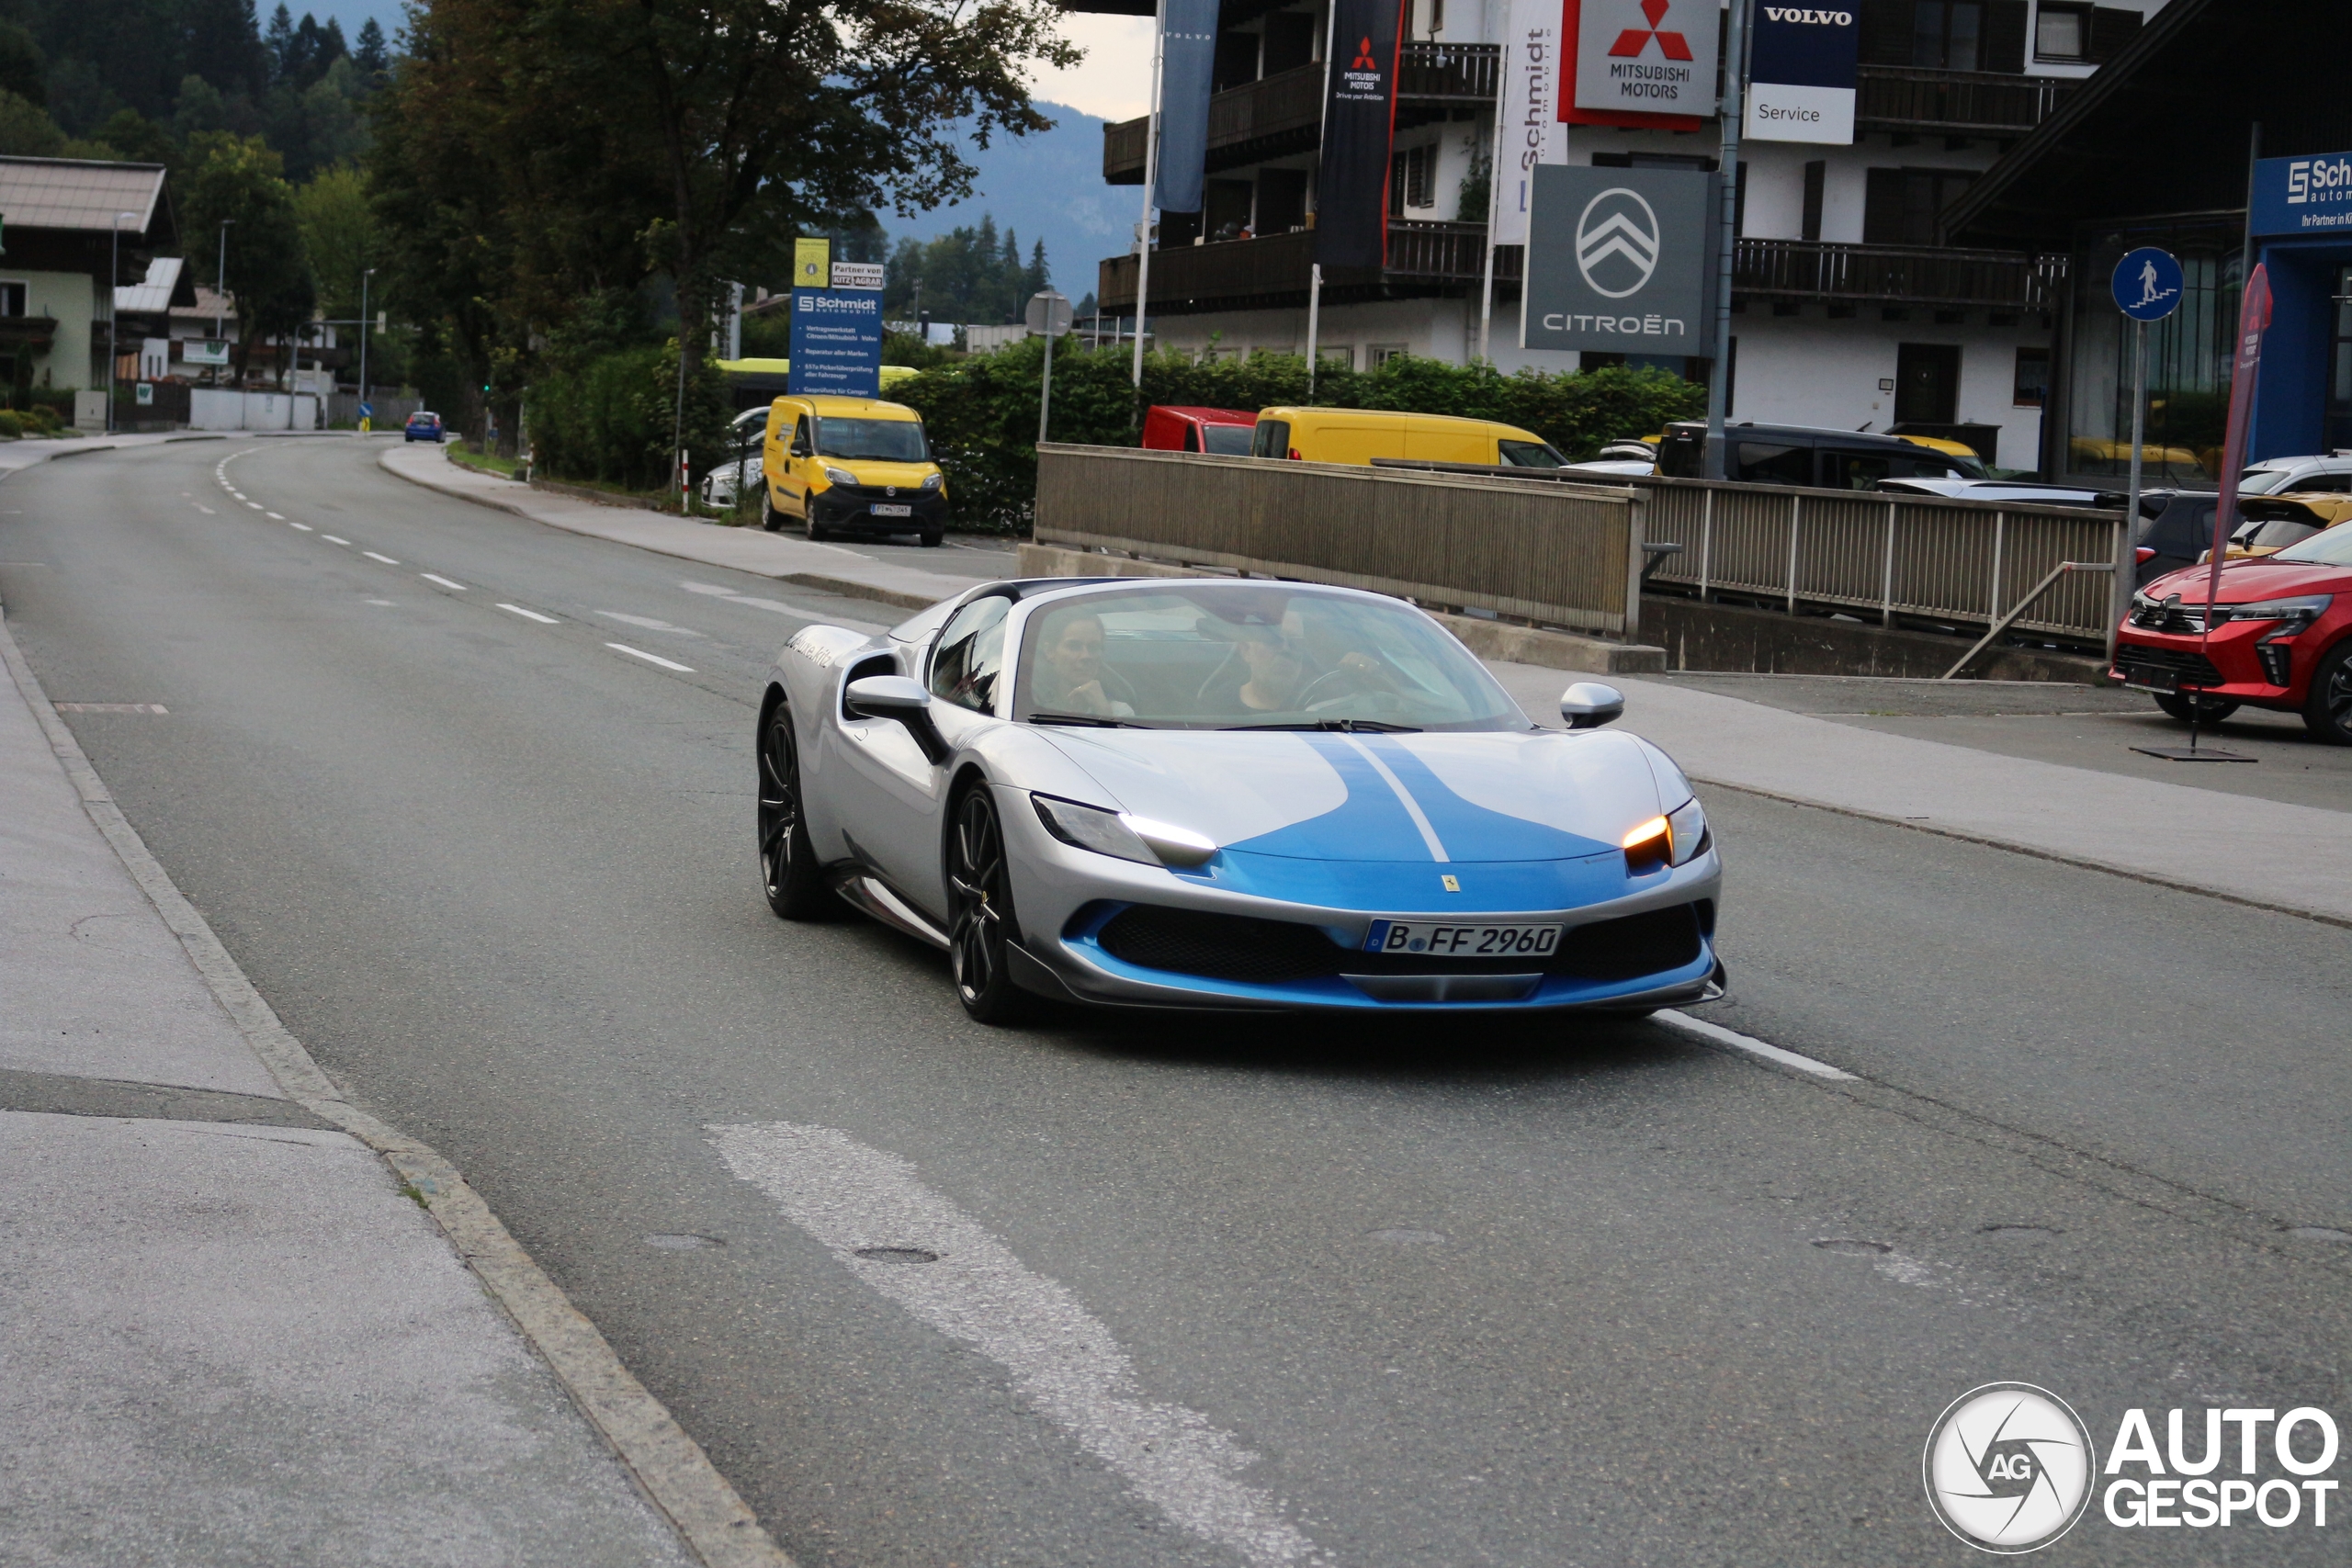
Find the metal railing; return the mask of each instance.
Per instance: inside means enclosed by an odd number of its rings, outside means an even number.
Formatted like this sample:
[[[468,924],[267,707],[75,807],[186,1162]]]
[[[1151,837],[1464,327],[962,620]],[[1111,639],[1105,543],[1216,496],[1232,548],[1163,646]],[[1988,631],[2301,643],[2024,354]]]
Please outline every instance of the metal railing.
[[[1468,103],[1491,102],[1496,96],[1499,76],[1500,46],[1497,44],[1469,44],[1407,41],[1400,50],[1397,81],[1398,100],[1418,99]]]
[[[1483,610],[1539,624],[1634,639],[1638,626],[1645,499],[1624,487],[1522,483],[1506,479],[1043,443],[1039,447],[1034,538],[1040,544],[1105,549],[1187,566],[1358,587],[1404,596],[1434,607]]]
[[[1802,241],[1742,238],[1736,243],[1735,289],[1740,293],[1799,299],[1842,300],[1954,307],[1977,306],[2027,311],[2055,310],[2063,300],[2070,266],[2066,255],[1919,247],[1859,245]]]
[[[1154,252],[1151,287],[1153,311],[1304,303],[1313,255],[1312,230],[1245,240],[1166,247]],[[1394,220],[1388,226],[1388,265],[1381,275],[1325,267],[1326,299],[1343,289],[1363,289],[1384,278],[1406,285],[1476,285],[1483,276],[1484,225]],[[1097,299],[1103,312],[1134,309],[1138,261],[1129,255],[1103,259],[1098,265]],[[1496,279],[1514,296],[1523,272],[1524,247],[1499,246],[1496,254]]]
[[[2035,129],[2084,84],[2078,81],[1976,72],[1953,72],[1864,64],[1859,71],[1856,118],[1859,127],[1885,130],[2015,137]]]
[[[1947,626],[1991,626],[2063,562],[2115,559],[2122,513],[1679,479],[1634,480],[1648,495],[1644,537],[1683,546],[1651,578],[1652,584],[1695,591],[1702,600],[1727,593],[1783,607],[1863,612],[1891,626],[1905,618]],[[2109,583],[2090,575],[2064,575],[2015,627],[2103,647],[2109,615]]]

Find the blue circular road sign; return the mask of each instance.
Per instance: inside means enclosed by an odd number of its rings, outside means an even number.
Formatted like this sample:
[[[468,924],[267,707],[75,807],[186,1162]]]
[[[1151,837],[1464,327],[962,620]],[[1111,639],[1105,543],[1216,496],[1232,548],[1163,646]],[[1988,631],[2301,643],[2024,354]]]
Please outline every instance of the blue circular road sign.
[[[2120,261],[2112,276],[2112,290],[2117,305],[2127,317],[2142,322],[2156,321],[2171,314],[2181,303],[2185,279],[2180,264],[2170,253],[2156,247],[2143,247],[2128,252]]]

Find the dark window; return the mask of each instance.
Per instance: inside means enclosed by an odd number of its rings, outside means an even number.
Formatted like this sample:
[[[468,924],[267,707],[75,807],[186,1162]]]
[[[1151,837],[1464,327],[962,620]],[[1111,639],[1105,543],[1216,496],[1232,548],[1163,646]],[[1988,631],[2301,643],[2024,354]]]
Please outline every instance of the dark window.
[[[1253,426],[1216,424],[1207,426],[1201,432],[1205,452],[1214,455],[1248,456],[1252,454],[1254,430]]]
[[[1862,63],[1889,66],[1909,66],[1912,62],[1912,56],[1915,0],[1860,0],[1860,58]]]
[[[1268,458],[1286,458],[1289,449],[1288,438],[1290,427],[1286,421],[1261,420],[1255,426],[1250,456]]]
[[[1980,70],[2014,74],[2025,72],[2027,31],[2029,19],[2026,0],[1986,0]]]
[[[1392,157],[1389,204],[1391,215],[1400,215],[1407,208],[1427,208],[1435,205],[1434,192],[1437,149],[1434,145],[1421,145],[1398,151]]]
[[[1749,165],[1743,161],[1737,166],[1736,178],[1734,231],[1736,236],[1745,236],[1745,210],[1748,189]]]
[[[1188,453],[1196,453],[1200,451],[1199,436],[1195,427],[1189,423],[1184,425],[1184,443],[1182,450]]]
[[[1262,62],[1264,74],[1270,76],[1313,63],[1317,36],[1316,17],[1306,13],[1280,12],[1266,17]]]
[[[28,301],[28,284],[21,282],[0,283],[0,317],[22,317],[27,314]]]
[[[1896,423],[1950,424],[1957,422],[1957,394],[1962,353],[1958,345],[1899,344],[1894,413]]]
[[[1913,45],[1910,64],[1916,67],[1973,72],[1981,68],[1984,9],[1984,0],[1917,0],[1913,9]]]
[[[1242,31],[1225,31],[1218,35],[1213,69],[1213,91],[1224,91],[1257,80],[1260,39],[1256,33]]]
[[[1801,238],[1808,243],[1821,240],[1826,196],[1826,161],[1811,161],[1804,164]]]
[[[999,594],[970,603],[959,609],[944,630],[933,661],[929,689],[935,697],[977,711],[988,711],[992,705],[994,686],[1003,662],[1006,621],[1012,602]]]
[[[2144,17],[2140,12],[2119,7],[2097,6],[2091,11],[2088,58],[2092,63],[2103,63],[2120,51],[2135,39],[2144,24]]]
[[[1808,487],[1814,483],[1814,450],[1810,447],[1741,442],[1736,446],[1737,477],[1744,481]]]
[[[1206,182],[1203,224],[1211,243],[1240,239],[1243,230],[1250,226],[1254,191],[1253,183],[1246,179],[1212,179]]]
[[[1259,171],[1256,233],[1279,234],[1305,227],[1307,174],[1304,169],[1264,168]]]
[[[2352,445],[2352,267],[2339,268],[2336,278],[2328,394],[2323,410],[2324,441],[2330,451]]]
[[[1502,465],[1533,468],[1558,468],[1565,465],[1565,457],[1547,444],[1504,439],[1498,442],[1498,451]]]
[[[1949,459],[1928,449],[1922,449],[1917,457],[1894,452],[1823,452],[1824,485],[1829,488],[1860,491],[1873,490],[1883,479],[1941,479],[1963,477]]]
[[[2050,375],[2050,350],[2044,347],[2021,347],[2017,352],[2013,388],[2013,405],[2018,407],[2042,408],[2045,404]]]
[[[1868,169],[1862,240],[1869,244],[1933,246],[1939,243],[1938,222],[1940,212],[1965,191],[1977,175],[1972,171],[1936,169]]]

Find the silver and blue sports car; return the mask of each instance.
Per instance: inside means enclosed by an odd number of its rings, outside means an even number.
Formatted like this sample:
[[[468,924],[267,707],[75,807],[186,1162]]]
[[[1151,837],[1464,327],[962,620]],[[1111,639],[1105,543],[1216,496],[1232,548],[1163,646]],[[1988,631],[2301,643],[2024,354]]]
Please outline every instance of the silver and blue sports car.
[[[1562,703],[1568,731],[1537,728],[1456,638],[1418,608],[1374,593],[1256,579],[1064,579],[994,582],[928,609],[880,637],[819,625],[800,629],[776,660],[758,719],[760,861],[769,904],[786,919],[822,919],[850,905],[948,953],[962,1004],[981,1021],[1011,1021],[1034,998],[1157,1008],[1380,1010],[1560,1008],[1636,1013],[1721,994],[1713,937],[1721,872],[1705,818],[1680,770],[1654,745],[1600,727],[1622,713],[1623,698],[1604,685],[1573,685]]]

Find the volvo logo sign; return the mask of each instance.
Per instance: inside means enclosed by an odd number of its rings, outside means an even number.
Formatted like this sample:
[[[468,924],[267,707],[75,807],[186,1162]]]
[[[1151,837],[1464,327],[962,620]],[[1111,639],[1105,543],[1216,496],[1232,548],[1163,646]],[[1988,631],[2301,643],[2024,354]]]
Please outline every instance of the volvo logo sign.
[[[1606,299],[1624,299],[1646,287],[1658,265],[1661,229],[1653,208],[1637,192],[1619,186],[1598,193],[1586,206],[1580,217],[1575,241],[1577,265],[1588,286]]]

